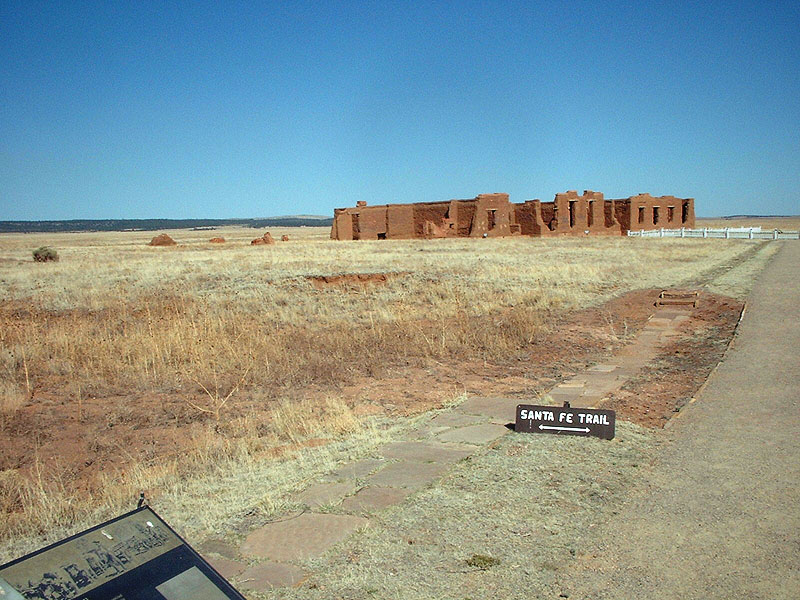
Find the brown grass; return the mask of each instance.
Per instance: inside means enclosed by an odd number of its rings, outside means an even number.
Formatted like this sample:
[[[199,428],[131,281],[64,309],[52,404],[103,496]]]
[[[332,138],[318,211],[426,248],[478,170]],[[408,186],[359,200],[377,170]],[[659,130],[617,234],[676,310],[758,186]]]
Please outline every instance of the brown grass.
[[[5,269],[4,303],[0,307],[0,348],[11,355],[14,366],[4,374],[16,385],[45,386],[64,378],[93,396],[135,390],[199,390],[207,399],[201,410],[211,410],[230,394],[255,386],[276,391],[311,383],[334,384],[347,381],[353,373],[377,374],[383,365],[426,359],[507,358],[547,331],[541,327],[549,311],[564,311],[603,301],[614,294],[634,288],[677,285],[701,269],[729,261],[748,247],[740,242],[621,240],[507,240],[450,240],[347,244],[315,240],[270,248],[186,246],[175,249],[97,246],[64,248],[64,259],[44,274],[18,264]],[[315,289],[306,277],[343,272],[399,273],[380,287]]]
[[[58,465],[39,465],[25,479],[14,469],[0,470],[0,512],[7,516],[0,528],[0,555],[36,544],[30,536],[47,532],[52,536],[123,508],[142,490],[157,490],[175,506],[175,524],[198,531],[222,528],[250,510],[267,514],[280,504],[283,493],[342,454],[354,457],[390,433],[355,414],[353,407],[336,397],[336,389],[357,376],[381,377],[385,370],[433,361],[514,360],[533,340],[556,334],[548,328],[554,314],[598,304],[631,289],[679,286],[707,272],[721,273],[760,242],[715,240],[563,239],[420,240],[389,242],[331,242],[320,229],[271,230],[275,236],[289,233],[292,243],[250,247],[253,230],[226,228],[226,245],[210,245],[207,232],[169,231],[180,245],[170,248],[148,248],[149,233],[47,235],[47,242],[58,249],[62,262],[33,265],[29,249],[40,244],[39,235],[0,236],[0,429],[31,398],[45,394],[74,404],[79,415],[86,398],[165,393],[184,397],[188,410],[212,417],[208,423],[193,423],[194,450],[169,460],[132,460],[125,473],[110,473],[94,496],[71,491]],[[349,273],[394,273],[381,286],[314,287],[309,278]],[[244,397],[270,399],[268,424],[244,414],[228,419],[229,408]],[[301,397],[307,385],[331,390],[330,399],[320,404],[284,399]],[[199,509],[210,492],[225,496],[224,507]],[[268,477],[279,480],[266,497],[253,488]],[[339,443],[299,454],[298,448],[314,446],[318,437]],[[186,514],[209,514],[190,526]],[[298,456],[317,456],[298,469]],[[738,279],[725,284],[736,289]]]
[[[760,227],[764,230],[770,231],[774,229],[789,231],[795,231],[800,230],[800,216],[788,216],[784,217],[747,217],[725,218],[700,218],[696,220],[696,227],[700,228],[707,227],[712,228],[737,227]]]

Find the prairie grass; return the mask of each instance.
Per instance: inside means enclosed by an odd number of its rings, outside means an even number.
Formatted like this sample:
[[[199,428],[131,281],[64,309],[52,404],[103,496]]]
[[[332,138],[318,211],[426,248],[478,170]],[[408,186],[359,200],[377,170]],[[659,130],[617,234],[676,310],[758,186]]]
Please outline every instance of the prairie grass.
[[[201,244],[155,249],[141,245],[76,243],[63,249],[60,264],[0,263],[2,294],[0,350],[10,354],[17,368],[3,375],[19,386],[27,369],[27,386],[43,385],[48,377],[64,377],[94,395],[133,389],[181,390],[187,386],[203,389],[212,405],[232,392],[252,386],[275,389],[312,383],[336,383],[354,372],[371,374],[383,364],[423,359],[488,358],[503,360],[544,332],[546,315],[601,303],[616,294],[637,288],[681,285],[700,271],[729,263],[750,246],[739,241],[596,239],[533,240],[525,239],[405,241],[345,243],[313,238],[264,248],[232,243],[222,248]],[[384,285],[357,284],[315,289],[308,277],[343,273],[396,273]],[[20,250],[17,239],[0,239],[0,257]]]
[[[536,240],[531,238],[331,242],[327,230],[305,228],[270,231],[276,239],[286,232],[292,241],[251,248],[249,242],[263,231],[229,228],[212,232],[169,231],[179,246],[156,249],[145,245],[155,232],[0,236],[0,434],[29,399],[45,394],[79,406],[84,398],[165,393],[184,397],[192,410],[210,416],[210,422],[193,424],[194,447],[180,456],[131,462],[125,473],[108,473],[98,491],[80,494],[68,485],[59,467],[36,462],[28,475],[0,466],[0,561],[47,541],[127,508],[140,490],[158,491],[160,511],[180,530],[193,535],[230,530],[240,519],[271,514],[280,508],[288,492],[338,461],[364,455],[397,432],[383,421],[358,417],[352,407],[337,397],[336,388],[355,376],[380,377],[387,366],[470,360],[509,361],[541,336],[557,335],[550,325],[556,315],[595,305],[632,289],[682,286],[702,273],[725,273],[756,248],[756,257],[767,251],[769,241],[599,238]],[[268,422],[245,414],[229,418],[229,408],[245,395],[271,399]],[[391,273],[383,283],[346,283],[318,288],[309,277],[352,274]],[[60,263],[33,263],[30,250],[46,244],[58,250]],[[301,400],[306,385],[330,389],[330,400],[312,404]],[[223,245],[208,244],[208,238],[221,234],[229,241]],[[724,284],[734,290],[738,279]]]
[[[776,229],[788,231],[795,231],[800,230],[800,216],[752,216],[748,217],[720,218],[697,218],[695,227],[700,228],[706,227],[711,228],[722,228],[729,227],[733,228],[744,227],[762,227],[763,230],[771,230]]]
[[[320,406],[281,404],[274,416],[274,428],[265,436],[249,429],[256,423],[245,418],[228,426],[238,428],[237,435],[221,436],[211,428],[196,428],[193,447],[182,456],[155,462],[132,462],[124,473],[110,473],[103,477],[102,493],[84,495],[71,487],[57,467],[36,462],[32,477],[23,477],[14,469],[0,470],[0,512],[4,517],[0,525],[0,563],[57,540],[112,516],[131,509],[140,492],[144,491],[150,499],[157,491],[159,512],[191,539],[201,539],[207,535],[230,536],[246,520],[265,519],[289,506],[288,496],[342,463],[368,456],[380,445],[395,438],[411,423],[394,423],[382,418],[357,419],[344,404],[331,397]]]

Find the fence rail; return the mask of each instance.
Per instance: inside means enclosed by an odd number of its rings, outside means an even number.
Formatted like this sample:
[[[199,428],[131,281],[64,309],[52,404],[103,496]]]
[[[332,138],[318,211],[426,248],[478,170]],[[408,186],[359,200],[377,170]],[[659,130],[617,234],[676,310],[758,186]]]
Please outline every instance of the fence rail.
[[[685,228],[677,229],[667,229],[628,231],[628,236],[635,237],[667,237],[690,238],[713,238],[736,239],[764,239],[775,240],[800,239],[800,231],[783,231],[779,230],[763,231],[759,227],[751,228],[732,228],[714,229],[710,228],[694,229]]]

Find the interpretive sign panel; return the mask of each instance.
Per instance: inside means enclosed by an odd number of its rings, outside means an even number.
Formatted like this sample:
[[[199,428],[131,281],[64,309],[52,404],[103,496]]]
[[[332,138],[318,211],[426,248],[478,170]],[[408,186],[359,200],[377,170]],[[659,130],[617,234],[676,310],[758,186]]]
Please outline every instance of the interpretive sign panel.
[[[168,600],[245,600],[242,596],[160,518],[148,507],[143,507],[33,553],[0,566],[0,600],[149,600],[162,598]]]
[[[585,436],[591,436],[609,440],[614,438],[615,432],[615,412],[610,410],[549,406],[527,405],[517,405],[515,431],[519,432]]]

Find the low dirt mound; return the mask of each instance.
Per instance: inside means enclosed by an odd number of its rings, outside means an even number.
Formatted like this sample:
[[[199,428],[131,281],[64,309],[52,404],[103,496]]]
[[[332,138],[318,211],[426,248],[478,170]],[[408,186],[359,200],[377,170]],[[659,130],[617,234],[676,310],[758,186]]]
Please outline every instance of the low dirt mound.
[[[281,237],[281,241],[284,242],[288,242],[289,240],[289,236],[287,235],[282,235]]]
[[[226,240],[222,237],[215,237],[210,239],[210,243],[218,244],[222,244],[226,242]]]
[[[274,245],[275,241],[269,232],[266,232],[261,238],[257,238],[251,241],[251,245]]]
[[[408,273],[372,273],[346,274],[323,276],[308,276],[307,278],[316,289],[322,289],[334,286],[350,286],[355,285],[364,286],[374,284],[381,285],[397,277]]]
[[[702,292],[697,298],[697,308],[687,305],[677,306],[691,311],[690,317],[683,326],[681,334],[673,338],[645,368],[616,391],[611,394],[601,407],[615,410],[618,417],[650,428],[661,428],[691,400],[723,357],[733,337],[743,309],[742,303],[737,300],[708,292]]]
[[[161,234],[156,236],[149,242],[148,246],[174,246],[178,243],[168,235],[166,234]]]

